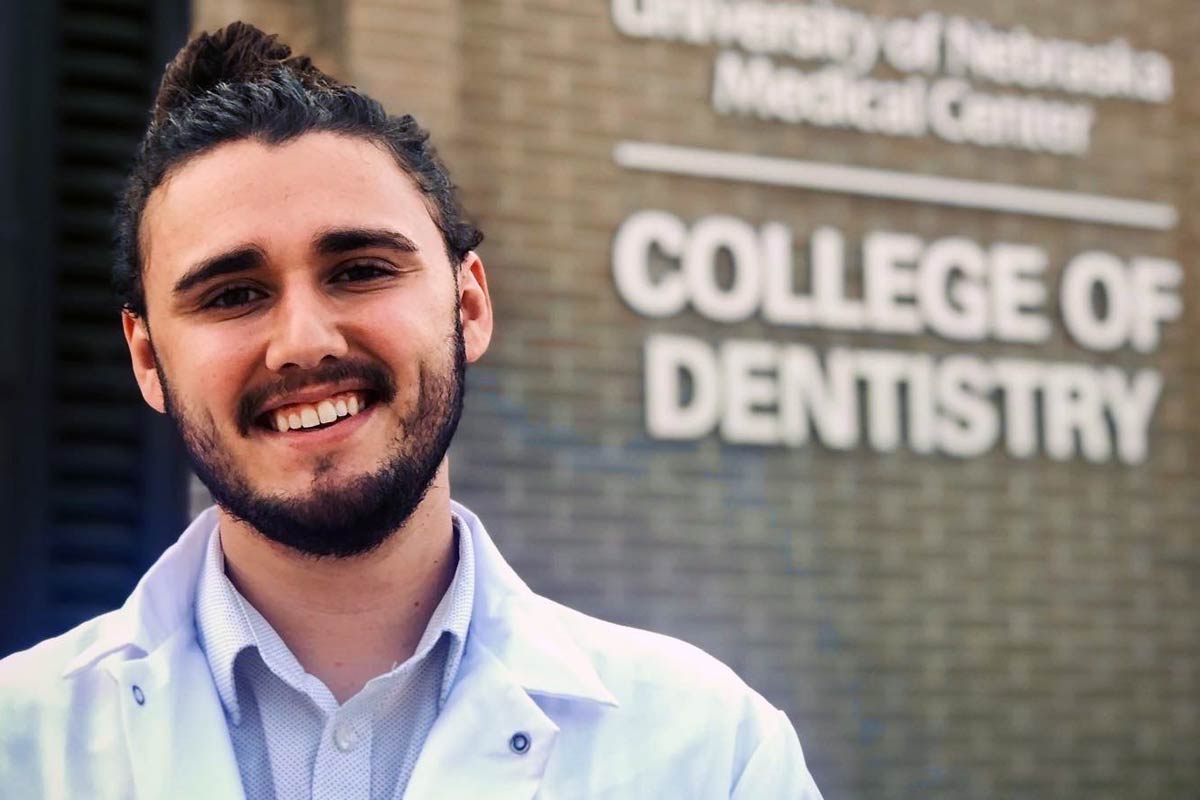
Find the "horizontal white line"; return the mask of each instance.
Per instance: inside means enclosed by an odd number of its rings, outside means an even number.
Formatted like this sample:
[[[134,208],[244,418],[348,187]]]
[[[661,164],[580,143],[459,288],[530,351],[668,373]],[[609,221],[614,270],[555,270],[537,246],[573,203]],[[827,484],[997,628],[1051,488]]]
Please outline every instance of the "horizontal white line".
[[[1173,205],[1115,197],[893,171],[643,142],[623,141],[616,144],[613,155],[616,164],[631,169],[809,189],[884,198],[1167,231],[1177,225],[1179,215]]]

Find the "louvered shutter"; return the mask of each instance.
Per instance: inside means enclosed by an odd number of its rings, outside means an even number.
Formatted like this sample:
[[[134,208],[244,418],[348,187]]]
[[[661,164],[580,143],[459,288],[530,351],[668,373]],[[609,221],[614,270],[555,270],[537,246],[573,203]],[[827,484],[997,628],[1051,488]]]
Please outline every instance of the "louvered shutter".
[[[27,423],[44,425],[40,436],[27,436],[23,446],[38,472],[25,478],[34,508],[13,536],[21,538],[22,563],[37,574],[19,579],[25,590],[5,593],[5,615],[28,614],[24,640],[63,631],[84,619],[120,605],[144,569],[178,533],[185,520],[186,472],[180,448],[166,421],[146,408],[133,380],[110,281],[113,204],[147,117],[152,91],[166,59],[185,35],[183,9],[147,0],[62,0],[42,25],[50,35],[45,56],[49,104],[41,125],[47,138],[39,143],[48,169],[39,176],[48,183],[44,198],[49,218],[47,247],[41,248],[48,257],[49,283],[38,298],[46,307],[40,317],[52,334],[25,356],[41,384],[27,391],[40,395],[45,413]],[[9,650],[28,641],[3,641]]]

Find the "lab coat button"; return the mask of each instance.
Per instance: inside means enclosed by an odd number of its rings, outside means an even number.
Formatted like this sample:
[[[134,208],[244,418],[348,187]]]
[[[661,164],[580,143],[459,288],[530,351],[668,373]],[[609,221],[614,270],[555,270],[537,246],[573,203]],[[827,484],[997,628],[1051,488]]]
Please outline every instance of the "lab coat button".
[[[344,753],[351,751],[359,744],[359,738],[355,730],[349,724],[343,724],[335,728],[333,737],[334,743],[338,750]]]
[[[519,755],[523,755],[529,751],[531,744],[531,738],[529,734],[524,732],[518,732],[513,734],[509,741],[509,745],[512,752]]]
[[[145,705],[145,696],[143,690],[137,685],[132,685],[132,694],[135,700],[138,705]]]

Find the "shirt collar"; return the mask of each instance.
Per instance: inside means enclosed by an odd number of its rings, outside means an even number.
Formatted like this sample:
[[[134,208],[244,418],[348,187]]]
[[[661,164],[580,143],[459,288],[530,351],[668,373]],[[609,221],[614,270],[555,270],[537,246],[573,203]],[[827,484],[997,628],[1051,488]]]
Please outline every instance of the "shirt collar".
[[[196,621],[199,643],[206,656],[221,701],[234,724],[241,724],[237,688],[242,672],[238,667],[238,656],[247,649],[255,650],[275,676],[299,691],[304,677],[303,668],[264,617],[240,594],[226,575],[219,531],[214,531],[209,538],[196,590]],[[443,634],[450,637],[441,685],[439,701],[444,703],[458,671],[468,634],[475,590],[474,548],[469,530],[458,515],[453,515],[459,560],[451,583],[435,608],[413,654],[404,665],[426,658]],[[386,680],[390,673],[379,678]]]
[[[564,609],[534,594],[502,557],[478,517],[462,505],[454,501],[450,506],[461,527],[470,533],[475,581],[467,649],[473,641],[496,656],[527,692],[617,705],[615,698],[603,684],[589,656],[563,621]],[[94,641],[64,669],[64,677],[74,675],[120,652],[127,658],[143,657],[165,644],[183,628],[196,628],[195,603],[199,577],[218,518],[214,506],[199,515],[181,536],[146,573],[122,608],[98,620]]]
[[[246,603],[226,576],[219,532],[214,530],[208,541],[196,592],[195,615],[199,643],[206,656],[213,679],[221,701],[234,724],[240,724],[240,711],[234,679],[234,663],[244,649],[257,647],[256,636],[246,612]]]
[[[444,704],[458,672],[466,645],[473,611],[476,583],[475,553],[470,529],[458,514],[452,514],[458,549],[458,562],[454,578],[435,611],[417,649],[418,654],[435,645],[438,637],[444,632],[451,636],[440,692],[439,705]]]

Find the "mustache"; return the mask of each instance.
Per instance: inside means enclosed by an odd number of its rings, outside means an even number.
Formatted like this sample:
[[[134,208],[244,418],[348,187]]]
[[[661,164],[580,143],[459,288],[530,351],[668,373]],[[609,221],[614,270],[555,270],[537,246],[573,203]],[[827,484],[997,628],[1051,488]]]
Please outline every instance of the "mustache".
[[[365,389],[377,395],[380,402],[389,403],[394,399],[397,392],[396,385],[390,373],[377,364],[363,361],[340,361],[319,365],[311,370],[283,376],[278,380],[247,391],[238,402],[236,416],[239,433],[244,436],[248,435],[263,407],[272,400],[314,385],[355,381],[363,384]]]

